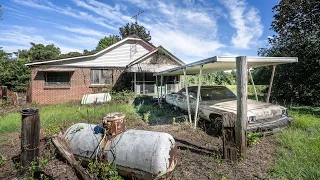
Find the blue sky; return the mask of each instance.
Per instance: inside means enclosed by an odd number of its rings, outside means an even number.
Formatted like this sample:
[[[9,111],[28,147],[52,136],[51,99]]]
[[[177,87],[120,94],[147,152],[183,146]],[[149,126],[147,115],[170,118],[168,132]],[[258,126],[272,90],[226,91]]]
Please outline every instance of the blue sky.
[[[81,52],[85,49],[92,50],[103,36],[119,35],[119,27],[134,21],[131,17],[140,10],[145,10],[137,20],[151,32],[152,42],[156,46],[161,45],[185,62],[190,62],[217,55],[245,55],[256,56],[258,48],[267,46],[268,36],[275,34],[270,29],[270,25],[273,19],[272,7],[279,3],[279,0],[99,0],[12,0],[0,0],[0,4],[2,4],[3,18],[0,22],[0,46],[6,51],[12,52],[18,49],[28,49],[31,42],[47,44],[54,44],[59,47],[63,53],[74,51]]]

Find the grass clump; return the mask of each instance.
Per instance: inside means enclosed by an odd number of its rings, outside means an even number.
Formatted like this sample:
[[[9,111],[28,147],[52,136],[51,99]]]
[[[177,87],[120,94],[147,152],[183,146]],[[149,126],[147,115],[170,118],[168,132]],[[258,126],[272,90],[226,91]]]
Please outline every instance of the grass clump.
[[[77,103],[63,103],[65,104],[60,104],[44,106],[39,106],[41,128],[51,127],[48,129],[54,132],[47,132],[51,134],[59,129],[57,124],[61,123],[65,126],[68,126],[74,123],[82,122],[89,123],[100,123],[102,116],[105,114],[113,112],[122,112],[126,114],[126,120],[128,121],[133,120],[139,118],[135,110],[131,104],[127,104],[109,103],[97,105],[81,105]],[[4,134],[21,130],[21,114],[17,112],[15,113],[11,113],[0,117],[0,134]]]
[[[277,158],[275,166],[271,171],[271,174],[276,177],[287,179],[320,179],[320,173],[319,169],[320,165],[320,118],[312,112],[318,108],[311,108],[313,110],[300,112],[298,108],[291,108],[292,113],[291,111],[290,115],[294,117],[295,121],[291,125],[291,126],[283,131],[277,135],[277,141],[281,147],[278,150]]]

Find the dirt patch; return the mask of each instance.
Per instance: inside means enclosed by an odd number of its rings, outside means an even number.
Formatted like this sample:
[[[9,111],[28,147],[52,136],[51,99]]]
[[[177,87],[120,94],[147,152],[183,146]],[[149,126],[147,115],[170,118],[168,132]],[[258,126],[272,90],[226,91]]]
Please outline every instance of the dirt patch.
[[[237,163],[228,162],[222,159],[222,140],[218,137],[214,137],[209,135],[201,129],[193,130],[190,126],[183,123],[179,124],[148,126],[142,121],[136,121],[134,125],[130,124],[130,128],[141,129],[169,133],[175,138],[178,149],[178,163],[175,170],[172,175],[172,179],[220,179],[224,177],[228,179],[269,179],[268,170],[273,166],[275,161],[276,147],[275,137],[274,135],[263,137],[258,145],[248,147],[247,152],[247,157],[244,161]]]
[[[172,175],[172,179],[220,179],[224,178],[231,179],[269,179],[268,170],[273,166],[275,159],[275,147],[276,145],[274,136],[269,136],[262,138],[260,144],[248,148],[246,160],[238,163],[227,162],[221,158],[222,154],[221,155],[222,142],[220,138],[211,136],[200,129],[194,130],[188,125],[183,123],[177,124],[164,125],[148,126],[143,120],[133,121],[127,122],[127,127],[130,129],[136,129],[156,131],[169,133],[175,138],[178,149],[178,163]],[[7,160],[7,162],[0,170],[0,179],[12,179],[19,176],[15,168],[11,158],[19,154],[20,150],[20,133],[11,133],[5,136],[0,136],[0,155],[4,156]],[[57,179],[78,179],[73,170],[65,161],[57,158],[57,156],[52,156],[44,168],[46,174]],[[41,154],[44,158],[48,158],[47,154],[52,152],[54,148],[47,145],[46,141],[42,141]]]

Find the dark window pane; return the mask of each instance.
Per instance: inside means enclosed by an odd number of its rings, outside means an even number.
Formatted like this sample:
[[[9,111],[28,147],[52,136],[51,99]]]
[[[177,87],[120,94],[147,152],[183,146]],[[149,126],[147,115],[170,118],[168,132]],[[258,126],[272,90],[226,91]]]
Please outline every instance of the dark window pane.
[[[154,77],[152,73],[145,73],[145,81],[149,81],[154,82],[155,80],[155,75]]]
[[[53,86],[61,86],[70,85],[70,72],[46,72],[46,85]]]
[[[112,73],[113,75],[113,71],[112,69],[108,70],[96,69],[92,69],[91,72],[90,76],[91,78],[91,84],[112,84],[112,80],[113,78]]]

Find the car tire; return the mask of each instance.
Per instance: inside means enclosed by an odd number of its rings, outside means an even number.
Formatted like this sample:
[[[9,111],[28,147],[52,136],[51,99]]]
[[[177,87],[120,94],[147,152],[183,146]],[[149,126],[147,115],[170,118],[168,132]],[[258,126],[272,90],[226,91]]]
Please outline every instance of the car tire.
[[[217,136],[221,136],[222,134],[222,117],[221,116],[217,116],[214,120],[213,124],[214,122],[214,127],[215,133]]]

